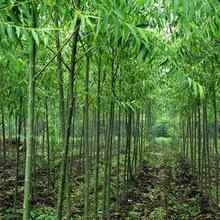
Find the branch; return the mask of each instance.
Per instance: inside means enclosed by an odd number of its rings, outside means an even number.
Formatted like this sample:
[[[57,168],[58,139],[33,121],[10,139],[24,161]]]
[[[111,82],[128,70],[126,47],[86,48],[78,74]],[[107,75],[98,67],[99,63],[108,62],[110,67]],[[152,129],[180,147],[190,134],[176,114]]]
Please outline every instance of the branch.
[[[71,70],[68,66],[62,59],[61,57],[57,55],[58,59],[63,63],[68,70],[68,71],[72,71]],[[39,41],[44,44],[44,46],[48,49],[54,54],[55,54],[54,50],[52,49],[48,46],[42,41]]]
[[[49,65],[58,55],[63,49],[66,45],[71,39],[79,28],[79,25],[74,31],[72,34],[63,45],[49,61],[40,71],[34,78],[36,80],[40,75]]]

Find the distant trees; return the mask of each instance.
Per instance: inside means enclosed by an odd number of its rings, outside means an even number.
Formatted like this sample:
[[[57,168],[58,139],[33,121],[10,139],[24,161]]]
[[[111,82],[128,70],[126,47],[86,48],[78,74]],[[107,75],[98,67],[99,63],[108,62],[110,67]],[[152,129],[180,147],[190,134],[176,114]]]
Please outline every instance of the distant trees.
[[[168,121],[164,121],[160,122],[160,123],[156,125],[155,131],[156,137],[168,137],[170,136],[169,131],[169,126],[170,128],[169,123]]]

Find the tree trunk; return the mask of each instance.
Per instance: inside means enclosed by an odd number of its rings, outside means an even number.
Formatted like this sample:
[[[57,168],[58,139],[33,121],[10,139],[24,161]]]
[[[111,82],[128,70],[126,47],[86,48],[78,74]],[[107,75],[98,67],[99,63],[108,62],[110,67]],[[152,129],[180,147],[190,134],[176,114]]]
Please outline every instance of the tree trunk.
[[[57,218],[58,220],[62,219],[62,211],[64,194],[65,178],[66,174],[67,162],[69,146],[70,129],[71,127],[72,116],[73,100],[74,100],[73,91],[74,86],[73,83],[75,71],[77,45],[80,20],[78,19],[76,23],[75,30],[76,30],[74,35],[73,42],[72,52],[71,63],[71,71],[69,77],[68,101],[67,119],[66,124],[65,136],[64,147],[62,154],[61,172],[60,177],[59,192],[58,196],[57,213]],[[79,10],[80,0],[78,0],[77,5],[77,7]]]
[[[18,189],[18,182],[19,166],[19,150],[20,144],[21,128],[21,121],[22,113],[23,112],[19,112],[19,116],[18,123],[17,122],[17,115],[16,118],[16,129],[17,133],[16,144],[16,167],[15,178],[16,176],[15,181],[15,185],[14,202],[14,212],[16,212],[17,206]],[[22,94],[21,92],[20,101],[20,111],[22,110]]]
[[[210,156],[210,152],[209,137],[208,130],[207,113],[207,106],[206,101],[204,101],[204,105],[205,117],[205,125],[206,141],[206,145],[207,161],[207,171],[208,177],[207,175],[208,179],[208,187],[209,203],[211,207],[212,205],[212,194],[211,190],[212,192],[211,177],[211,171]]]
[[[85,95],[86,93],[85,102],[85,219],[88,220],[89,218],[89,183],[90,167],[89,148],[89,67],[90,69],[89,62],[89,58],[87,55],[86,60],[86,67],[85,86]]]
[[[45,99],[45,105],[46,121],[46,125],[47,141],[47,193],[49,196],[50,186],[51,177],[50,162],[50,141],[49,136],[50,138],[49,133],[49,126],[48,113],[49,115],[48,110],[47,96]]]
[[[3,143],[3,172],[4,184],[5,186],[6,170],[6,152],[5,137],[5,124],[4,120],[5,114],[4,116],[4,111],[3,102],[1,105],[2,122],[2,127]]]
[[[116,196],[116,211],[119,212],[119,185],[120,169],[120,155],[121,139],[121,106],[119,106],[118,125],[118,142],[117,157],[117,176],[116,191],[117,195]]]
[[[99,183],[99,166],[100,148],[100,115],[101,101],[100,97],[101,87],[101,53],[99,54],[98,69],[98,76],[97,93],[97,122],[96,139],[96,158],[95,183],[95,189],[94,208],[95,220],[99,219],[98,218],[98,201]]]
[[[219,162],[218,145],[218,129],[217,112],[216,97],[216,93],[214,88],[214,95],[213,93],[214,99],[213,97],[214,113],[214,142],[216,157],[216,217],[218,220],[219,216],[219,173],[218,175],[219,169]]]
[[[202,158],[201,151],[201,147],[202,149],[201,142],[201,137],[202,139],[201,134],[201,118],[200,114],[201,116],[200,109],[200,104],[198,107],[198,168],[199,178],[199,182],[201,182],[201,171],[202,173],[201,168],[201,156]]]
[[[61,60],[61,52],[59,52],[57,56],[57,67],[58,71],[59,85],[59,94],[60,110],[60,114],[61,130],[63,143],[64,143],[65,133],[65,119],[64,112],[65,104],[64,100],[63,83],[62,65]],[[59,14],[58,10],[59,0],[56,0],[57,5],[55,13],[55,25],[58,29],[59,27]],[[59,31],[56,31],[56,46],[58,52],[60,49],[60,44]]]
[[[34,80],[35,74],[35,44],[36,44],[32,34],[31,35],[31,46],[30,50],[29,67],[29,92],[28,113],[28,121],[27,142],[26,156],[25,175],[25,182],[24,191],[23,218],[25,220],[29,220],[30,218],[30,211],[31,191],[31,181],[32,161],[32,153],[34,142],[33,136],[34,134],[34,103],[35,83],[35,78]],[[35,22],[35,15],[34,11],[35,9],[36,11],[35,6],[33,2],[31,5],[31,27],[35,28],[36,27]]]

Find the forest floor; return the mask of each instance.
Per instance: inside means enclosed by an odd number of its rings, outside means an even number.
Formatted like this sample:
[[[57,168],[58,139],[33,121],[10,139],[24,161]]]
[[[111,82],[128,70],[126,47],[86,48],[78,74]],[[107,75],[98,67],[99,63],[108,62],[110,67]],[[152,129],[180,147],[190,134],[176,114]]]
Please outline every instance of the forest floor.
[[[179,153],[171,154],[165,153],[160,150],[157,152],[154,151],[149,153],[147,158],[144,162],[142,170],[137,177],[132,183],[127,197],[127,201],[121,204],[121,209],[119,213],[116,213],[115,219],[142,219],[169,220],[176,219],[174,220],[199,219],[203,220],[206,219],[216,219],[214,209],[210,207],[208,201],[202,193],[200,193],[198,180],[190,174],[190,165],[183,159]]]
[[[143,163],[143,169],[129,185],[129,192],[125,202],[121,202],[118,214],[112,209],[112,219],[141,219],[170,220],[174,219],[179,220],[184,219],[216,219],[214,209],[208,205],[208,201],[200,191],[199,188],[198,180],[190,174],[190,165],[183,159],[179,153],[173,153],[164,151],[159,148],[154,149],[148,152]],[[24,177],[24,159],[21,157],[19,178],[18,197],[18,209],[17,214],[13,213],[14,186],[15,172],[15,160],[7,160],[6,175],[6,182],[4,186],[3,179],[2,167],[0,167],[0,219],[22,219],[22,209]],[[36,187],[37,197],[36,201],[32,203],[33,210],[31,214],[33,219],[55,219],[56,197],[58,186],[59,175],[54,176],[54,180],[55,186],[49,195],[46,189],[47,172],[46,167],[39,164],[36,168],[37,183]],[[73,219],[82,219],[84,207],[83,186],[84,179],[82,174],[75,174],[72,177],[73,184],[72,195],[78,199],[77,203],[73,203]],[[54,173],[59,173],[59,164],[55,169]],[[115,201],[114,197],[111,201]]]

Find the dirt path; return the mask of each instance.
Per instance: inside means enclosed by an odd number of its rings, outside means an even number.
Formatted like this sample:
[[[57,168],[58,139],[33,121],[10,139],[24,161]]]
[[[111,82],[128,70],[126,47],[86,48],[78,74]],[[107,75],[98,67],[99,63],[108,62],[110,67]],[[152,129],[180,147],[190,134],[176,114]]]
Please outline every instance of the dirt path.
[[[115,219],[152,219],[159,220],[166,219],[164,220],[173,219],[179,220],[194,219],[215,219],[215,214],[212,208],[208,206],[208,202],[199,190],[198,182],[189,172],[189,165],[178,154],[174,155],[168,155],[160,152],[150,154],[147,161],[144,161],[143,170],[133,182],[126,202],[122,203],[120,212]]]

